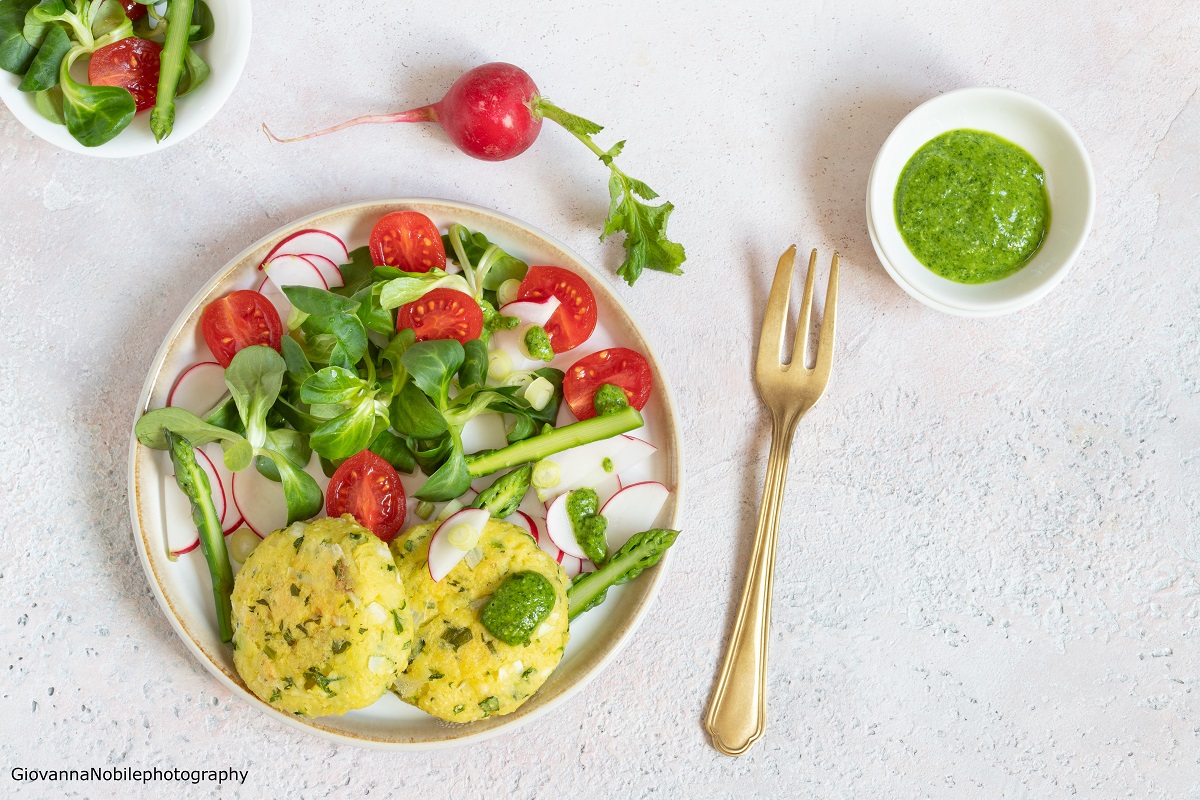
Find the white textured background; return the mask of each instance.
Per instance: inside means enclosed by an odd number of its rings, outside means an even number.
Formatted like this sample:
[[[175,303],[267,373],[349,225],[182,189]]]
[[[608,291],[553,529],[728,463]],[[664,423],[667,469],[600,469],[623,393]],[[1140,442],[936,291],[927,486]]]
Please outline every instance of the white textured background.
[[[683,796],[1200,798],[1200,228],[1196,225],[1200,174],[1200,10],[1194,2],[716,3],[575,2],[397,4],[256,2],[253,53],[233,99],[201,133],[159,155],[118,162],[67,155],[34,138],[0,108],[0,398],[0,768],[0,795],[32,797],[676,797]],[[670,373],[685,428],[690,496],[685,528],[653,616],[612,667],[555,716],[469,750],[392,755],[332,745],[273,723],[227,693],[184,650],[154,600],[135,554],[126,507],[126,455],[133,404],[152,355],[184,302],[235,252],[286,221],[336,203],[394,195],[446,196],[496,208],[544,228],[603,268],[619,263],[619,246],[595,241],[606,205],[603,170],[570,136],[548,124],[536,146],[516,161],[490,165],[458,155],[435,127],[365,128],[304,145],[272,146],[257,129],[263,119],[285,133],[435,100],[463,69],[493,59],[522,64],[550,98],[630,139],[621,164],[678,205],[671,230],[690,252],[685,279],[649,274],[627,297]],[[1070,277],[1039,306],[1007,318],[973,322],[942,315],[913,302],[889,280],[870,248],[862,210],[868,166],[892,126],[916,104],[948,89],[990,84],[1028,92],[1060,111],[1079,131],[1095,164],[1099,196],[1094,232]],[[745,757],[732,761],[711,750],[700,727],[748,555],[769,433],[748,370],[771,265],[789,242],[844,254],[835,380],[796,435],[776,582],[768,735]],[[245,787],[16,785],[10,767],[247,767]]]

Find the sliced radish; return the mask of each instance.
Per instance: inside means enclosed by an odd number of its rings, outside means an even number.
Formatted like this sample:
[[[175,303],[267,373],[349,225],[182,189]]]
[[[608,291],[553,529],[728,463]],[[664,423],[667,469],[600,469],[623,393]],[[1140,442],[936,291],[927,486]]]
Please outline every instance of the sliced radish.
[[[286,323],[290,316],[292,308],[291,303],[279,288],[265,275],[257,288],[258,292],[268,299],[275,308],[280,317],[281,321]]]
[[[181,374],[168,394],[167,405],[180,407],[198,416],[205,414],[214,408],[227,392],[227,387],[224,380],[224,368],[216,361],[206,361],[191,366]]]
[[[554,500],[547,511],[546,528],[549,537],[557,547],[567,555],[579,558],[585,558],[586,554],[577,541],[572,523],[567,508],[569,493],[564,493]]]
[[[537,527],[530,516],[524,513],[519,511],[505,518],[506,521],[520,528],[530,535],[536,542],[538,539]]]
[[[506,353],[512,361],[514,370],[519,371],[532,369],[544,366],[545,362],[528,358],[523,344],[526,333],[534,325],[544,326],[560,305],[557,298],[552,297],[542,302],[524,301],[517,301],[506,304],[498,310],[505,316],[516,317],[521,320],[521,324],[510,330],[494,331],[491,338],[492,349]]]
[[[500,449],[508,445],[502,414],[491,412],[486,412],[478,415],[469,420],[463,427],[461,434],[462,447],[465,454],[469,455],[480,451]]]
[[[260,538],[264,538],[271,533],[286,526],[287,520],[287,509],[283,490],[281,485],[261,475],[253,465],[233,475],[233,494],[236,508],[243,518],[245,525],[255,532]]]
[[[573,579],[581,573],[583,560],[569,555],[562,558],[560,562],[568,579]]]
[[[316,267],[330,289],[343,286],[344,282],[340,270],[335,262],[325,256],[312,253],[301,253],[300,256],[308,261]]]
[[[607,475],[593,487],[597,494],[599,506],[603,507],[615,494],[621,490],[622,486],[620,478],[614,473]]]
[[[559,300],[553,296],[543,301],[515,301],[501,306],[499,311],[503,316],[516,317],[525,325],[539,325],[544,327],[550,318],[560,305]]]
[[[601,513],[607,520],[606,535],[610,552],[614,552],[625,544],[633,535],[653,528],[670,493],[666,486],[657,482],[642,482],[625,487],[615,494],[601,509]]]
[[[172,560],[199,547],[199,535],[192,520],[190,501],[177,484],[172,474],[165,479],[173,488],[167,488],[164,500],[167,520],[187,520],[178,524],[168,525],[166,529],[167,537],[168,556]],[[226,500],[223,486],[215,466],[203,450],[198,449],[196,462],[207,475],[214,504],[219,519],[223,524],[226,514]]]
[[[282,254],[298,255],[315,254],[324,257],[335,265],[345,264],[350,261],[347,248],[342,239],[327,231],[316,229],[304,229],[285,237],[271,250],[263,261],[264,266],[274,256]]]
[[[460,526],[467,526],[481,532],[491,516],[485,509],[465,509],[450,516],[438,527],[430,541],[428,557],[428,567],[431,579],[435,582],[439,582],[465,557],[470,548],[466,550],[460,549],[450,542],[450,533]]]
[[[557,486],[537,490],[538,497],[545,502],[553,499],[565,492],[578,488],[599,486],[612,475],[618,475],[640,464],[656,452],[656,448],[643,441],[625,436],[617,436],[607,439],[576,447],[551,456],[546,459],[557,464],[560,471],[560,480]],[[606,459],[610,462],[606,470]]]
[[[562,563],[564,556],[568,558],[553,542],[548,535],[542,535],[538,540],[538,547],[558,563]]]
[[[272,258],[263,265],[268,278],[278,287],[282,288],[288,286],[306,286],[323,289],[329,288],[319,269],[306,259],[299,255],[281,254]]]
[[[223,535],[228,536],[240,527],[245,526],[245,520],[238,512],[236,515],[236,519],[228,524],[223,525]],[[234,513],[227,516],[233,517]],[[234,511],[236,511],[236,507],[234,507]]]
[[[198,449],[205,458],[211,470],[210,477],[210,484],[224,529],[239,515],[236,511],[232,493],[233,483],[233,473],[224,465],[224,454],[220,444],[213,442],[204,445]],[[211,479],[215,475],[216,479],[214,484]],[[217,497],[218,491],[221,496]]]

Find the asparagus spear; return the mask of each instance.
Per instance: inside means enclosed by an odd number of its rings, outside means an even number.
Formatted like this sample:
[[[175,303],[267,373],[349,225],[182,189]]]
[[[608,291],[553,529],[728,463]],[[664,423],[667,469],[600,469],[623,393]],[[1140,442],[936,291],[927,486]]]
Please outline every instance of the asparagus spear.
[[[193,520],[199,533],[201,549],[208,564],[212,583],[221,640],[228,643],[232,638],[231,609],[231,594],[233,586],[233,577],[222,529],[212,498],[210,486],[207,475],[197,463],[193,447],[186,439],[168,430],[164,430],[178,485],[191,502]]]
[[[506,447],[487,453],[478,454],[467,458],[467,467],[472,478],[484,476],[506,468],[535,461],[574,447],[608,438],[640,428],[644,423],[641,415],[634,407],[627,407],[621,411],[566,425],[543,434],[519,441]]]
[[[473,504],[474,508],[487,509],[493,518],[503,519],[513,514],[517,509],[530,485],[532,476],[532,465],[528,463],[497,479],[490,487],[480,493]]]
[[[595,571],[578,576],[567,591],[569,621],[600,604],[605,600],[608,588],[633,580],[645,570],[657,564],[678,535],[679,531],[667,529],[654,529],[633,535],[611,558],[606,564]]]
[[[165,43],[160,56],[160,69],[156,100],[150,119],[150,125],[158,143],[171,134],[175,115],[175,101],[178,85],[183,72],[193,11],[194,0],[171,0],[166,13],[167,31]]]

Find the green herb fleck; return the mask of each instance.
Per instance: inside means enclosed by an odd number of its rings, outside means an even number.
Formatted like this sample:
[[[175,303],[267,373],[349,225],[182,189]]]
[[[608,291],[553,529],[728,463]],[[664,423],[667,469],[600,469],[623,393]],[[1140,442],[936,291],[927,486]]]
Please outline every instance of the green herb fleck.
[[[282,695],[280,690],[276,689],[269,698],[269,703],[274,703],[280,700]]]
[[[299,550],[304,541],[304,536],[302,535],[296,538],[293,543],[293,546],[297,554]]]
[[[342,678],[331,678],[323,674],[315,667],[309,667],[304,674],[306,678],[305,688],[310,690],[314,685],[320,687],[328,697],[335,697],[337,694],[330,689],[330,684]]]
[[[332,650],[334,654],[340,654],[344,652],[349,648],[351,643],[345,640],[335,640],[332,645]]]
[[[392,610],[392,615],[394,624],[395,632],[398,635],[403,633],[404,629],[402,622],[401,622],[398,610]]]
[[[300,595],[300,589],[297,584],[293,583],[290,587],[290,592],[291,596],[296,597]]]
[[[494,696],[490,696],[479,702],[479,707],[487,714],[495,713],[499,708],[499,704],[498,699]]]
[[[445,630],[440,638],[456,651],[463,645],[469,642],[473,639],[473,633],[469,628],[451,626]]]

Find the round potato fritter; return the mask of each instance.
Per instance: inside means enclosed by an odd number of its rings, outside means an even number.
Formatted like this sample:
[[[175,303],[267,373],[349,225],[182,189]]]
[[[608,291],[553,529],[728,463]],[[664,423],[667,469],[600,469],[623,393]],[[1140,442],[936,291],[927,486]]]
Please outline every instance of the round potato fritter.
[[[404,586],[386,545],[348,516],[298,524],[271,534],[258,545],[236,576],[232,597],[234,632],[234,662],[250,690],[279,710],[310,717],[342,713],[369,705],[382,696],[407,664],[415,630]]]
[[[482,531],[477,545],[484,555],[473,569],[464,558],[441,582],[433,583],[427,567],[428,549],[436,524],[418,525],[394,539],[390,545],[405,584],[417,629],[414,657],[407,670],[398,677],[394,691],[401,699],[443,720],[465,722],[513,712],[542,685],[560,661],[569,638],[565,572],[523,530],[509,523],[492,519]],[[483,605],[510,574],[534,571],[546,577],[554,591],[555,602],[547,618],[537,627],[527,644],[509,645],[496,638],[479,621]]]

